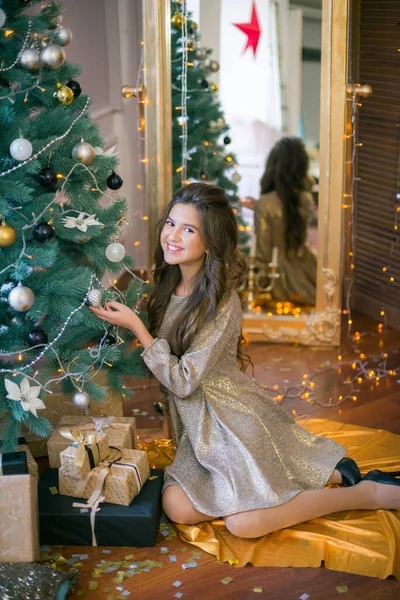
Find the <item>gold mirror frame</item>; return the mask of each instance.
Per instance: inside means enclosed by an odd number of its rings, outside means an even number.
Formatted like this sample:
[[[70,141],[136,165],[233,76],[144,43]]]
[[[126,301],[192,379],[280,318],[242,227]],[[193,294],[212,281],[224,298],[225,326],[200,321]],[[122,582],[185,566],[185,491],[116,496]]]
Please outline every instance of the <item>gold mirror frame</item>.
[[[349,0],[323,0],[322,11],[321,100],[320,129],[320,168],[318,222],[318,262],[316,310],[308,316],[298,318],[274,315],[269,317],[263,315],[246,313],[243,319],[243,332],[249,341],[295,342],[305,345],[337,346],[340,342],[342,283],[343,196],[345,176],[345,147],[346,101],[348,50]],[[171,99],[170,36],[170,0],[143,0],[143,25],[145,49],[145,81],[148,97],[146,108],[147,172],[146,185],[149,219],[149,243],[150,257],[154,250],[156,241],[154,237],[155,225],[162,208],[171,197],[172,189]]]

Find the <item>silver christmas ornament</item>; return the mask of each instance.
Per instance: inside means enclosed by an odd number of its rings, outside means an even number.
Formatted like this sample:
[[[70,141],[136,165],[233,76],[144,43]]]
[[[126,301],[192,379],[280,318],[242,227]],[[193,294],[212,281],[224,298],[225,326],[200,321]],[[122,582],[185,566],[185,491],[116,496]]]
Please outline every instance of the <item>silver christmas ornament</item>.
[[[16,139],[11,143],[10,148],[10,153],[12,157],[16,160],[21,161],[27,160],[32,154],[32,146],[30,142],[24,138],[21,137]]]
[[[86,142],[82,141],[74,146],[72,150],[72,157],[82,163],[86,165],[91,164],[94,159],[96,155],[95,150],[92,145]]]
[[[19,59],[20,66],[29,71],[33,71],[37,69],[40,65],[40,58],[39,54],[36,49],[32,48],[28,48],[23,51]]]
[[[232,175],[231,179],[234,184],[239,183],[241,180],[241,175],[237,172],[236,172]]]
[[[206,68],[210,68],[212,60],[208,57],[206,57],[203,62],[203,66]]]
[[[57,44],[50,44],[43,49],[40,54],[40,59],[43,64],[50,69],[54,70],[60,67],[65,61],[66,56],[64,51],[62,47]]]
[[[4,11],[1,8],[0,10],[0,27],[3,27],[5,23],[6,19],[6,15]]]
[[[210,68],[212,72],[218,72],[220,68],[218,61],[214,60],[213,59],[210,63]]]
[[[88,296],[88,301],[92,307],[98,307],[101,305],[101,301],[102,297],[100,290],[94,288],[89,291]]]
[[[61,46],[67,46],[72,40],[72,33],[70,29],[66,27],[60,27],[60,29],[56,32],[55,41]]]
[[[18,312],[24,312],[28,310],[33,306],[35,299],[34,294],[30,288],[23,286],[19,283],[10,293],[8,296],[8,302],[12,308]]]
[[[195,51],[195,58],[199,60],[203,59],[206,54],[206,50],[204,48],[200,47],[197,47]]]
[[[125,249],[123,245],[118,242],[114,242],[109,244],[106,248],[105,253],[107,259],[111,262],[120,262],[125,256]]]
[[[72,399],[74,406],[80,409],[86,409],[88,408],[90,403],[90,399],[89,395],[85,392],[81,391],[83,392],[79,392],[75,393]]]

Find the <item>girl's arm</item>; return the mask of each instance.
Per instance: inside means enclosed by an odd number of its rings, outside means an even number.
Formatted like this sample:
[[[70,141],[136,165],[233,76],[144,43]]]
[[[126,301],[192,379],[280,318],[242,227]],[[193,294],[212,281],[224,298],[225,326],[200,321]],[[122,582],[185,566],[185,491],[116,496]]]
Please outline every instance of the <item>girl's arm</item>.
[[[179,398],[184,398],[192,394],[199,386],[202,380],[218,361],[229,340],[235,337],[235,348],[236,350],[237,336],[241,327],[242,312],[238,295],[234,291],[228,300],[224,301],[222,305],[218,308],[216,318],[211,322],[205,325],[189,348],[180,359],[173,355],[166,339],[155,338],[145,349],[142,354],[145,363],[162,385]]]

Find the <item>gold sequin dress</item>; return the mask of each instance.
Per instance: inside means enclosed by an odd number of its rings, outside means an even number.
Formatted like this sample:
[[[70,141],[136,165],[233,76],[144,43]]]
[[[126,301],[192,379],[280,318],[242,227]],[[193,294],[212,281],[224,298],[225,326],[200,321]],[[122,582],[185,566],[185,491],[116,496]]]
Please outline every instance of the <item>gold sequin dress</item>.
[[[325,486],[336,465],[346,452],[345,448],[328,438],[314,436],[294,422],[281,406],[274,401],[239,369],[236,363],[236,351],[242,316],[238,294],[234,292],[219,306],[215,320],[205,325],[185,354],[179,359],[171,353],[169,345],[165,337],[182,309],[185,297],[172,295],[158,335],[142,354],[145,363],[168,392],[169,407],[176,452],[175,461],[166,470],[164,489],[170,485],[180,485],[197,511],[209,516],[220,517],[248,510],[272,507],[287,502],[301,491],[321,489]]]

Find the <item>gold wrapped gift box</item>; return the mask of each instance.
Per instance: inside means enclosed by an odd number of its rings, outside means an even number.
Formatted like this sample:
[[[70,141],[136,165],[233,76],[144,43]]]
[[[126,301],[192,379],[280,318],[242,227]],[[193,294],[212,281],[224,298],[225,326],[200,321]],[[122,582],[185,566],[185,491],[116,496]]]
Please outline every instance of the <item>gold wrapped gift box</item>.
[[[40,416],[44,417],[50,422],[53,427],[57,426],[61,418],[66,414],[78,417],[82,416],[82,409],[76,408],[72,402],[72,394],[60,393],[48,394],[45,400],[46,408],[40,411]],[[89,416],[100,417],[112,415],[119,417],[123,415],[123,399],[112,389],[108,387],[108,397],[101,403],[92,401],[89,406]],[[48,438],[44,438],[25,430],[21,433],[26,439],[34,457],[38,457],[47,456],[47,444]],[[95,381],[100,385],[107,387],[104,376],[101,372]]]
[[[136,430],[136,419],[133,417],[110,417],[106,418],[102,421],[97,417],[89,417],[65,415],[61,419],[58,424],[58,428],[52,434],[47,444],[48,448],[49,464],[51,468],[57,468],[61,466],[60,453],[72,443],[60,433],[59,429],[67,427],[70,429],[78,428],[83,432],[88,433],[97,431],[101,430],[107,437],[109,446],[120,448],[128,448],[133,449],[137,447]]]
[[[60,455],[61,467],[67,465],[74,478],[80,479],[84,477],[90,472],[92,468],[96,467],[103,461],[109,457],[110,451],[107,436],[101,433],[99,434],[93,433],[85,434],[76,428],[70,433],[71,437],[76,436],[77,442],[63,450]],[[79,432],[81,436],[81,441],[78,441],[79,437],[75,432]],[[63,432],[62,428],[58,432]]]
[[[81,478],[76,477],[72,456],[68,448],[61,453],[62,464],[59,470],[59,491],[61,495],[70,496],[77,498],[89,499],[97,490],[96,497],[104,496],[104,501],[109,503],[129,506],[134,498],[140,491],[150,474],[148,460],[146,452],[129,449],[116,450],[112,449],[109,459],[90,471],[85,477]]]
[[[30,475],[12,475],[0,477],[0,562],[31,562],[36,561],[40,559],[38,522],[38,507],[37,480]]]

